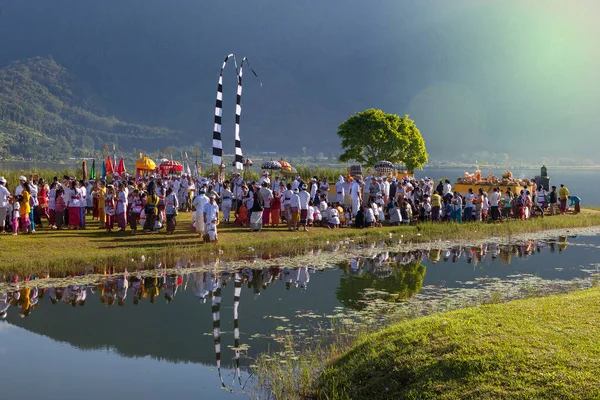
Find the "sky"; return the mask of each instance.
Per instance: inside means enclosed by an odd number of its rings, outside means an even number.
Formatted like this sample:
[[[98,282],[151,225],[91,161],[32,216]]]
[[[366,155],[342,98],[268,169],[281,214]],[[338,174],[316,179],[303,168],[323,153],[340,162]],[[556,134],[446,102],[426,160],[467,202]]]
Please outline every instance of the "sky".
[[[162,125],[182,130],[189,140],[210,144],[218,73],[223,59],[229,52],[248,57],[264,85],[245,72],[241,132],[242,146],[248,150],[300,152],[301,147],[327,155],[339,151],[338,126],[355,112],[375,107],[399,115],[409,114],[416,122],[432,156],[447,159],[480,151],[510,154],[518,158],[540,153],[548,157],[588,157],[600,162],[596,149],[600,144],[598,103],[600,91],[600,2],[591,0],[558,1],[500,0],[376,0],[368,1],[346,0],[224,0],[216,2],[200,0],[0,0],[0,37],[4,38],[0,55],[0,65],[26,57],[50,55],[99,95],[106,113],[131,122]],[[231,66],[224,75],[224,152],[232,152],[236,81]]]

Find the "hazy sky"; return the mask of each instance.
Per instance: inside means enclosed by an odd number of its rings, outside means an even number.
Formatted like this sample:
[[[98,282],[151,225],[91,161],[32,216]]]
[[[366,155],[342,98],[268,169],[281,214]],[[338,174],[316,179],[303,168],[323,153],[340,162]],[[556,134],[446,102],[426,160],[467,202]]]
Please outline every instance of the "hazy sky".
[[[598,101],[600,97],[600,1],[450,0],[342,0],[241,0],[237,1],[173,0],[0,0],[1,64],[29,56],[51,55],[99,94],[108,112],[126,120],[148,124],[161,124],[184,130],[187,134],[208,144],[212,135],[212,119],[218,72],[223,58],[229,52],[248,57],[264,84],[262,89],[250,74],[245,74],[241,140],[246,149],[323,149],[338,148],[337,126],[351,114],[372,107],[399,114],[409,113],[416,121],[433,156],[483,150],[523,155],[532,153],[600,159],[596,150],[600,144]],[[224,151],[233,152],[233,125],[235,90],[235,75],[232,68],[225,71]]]

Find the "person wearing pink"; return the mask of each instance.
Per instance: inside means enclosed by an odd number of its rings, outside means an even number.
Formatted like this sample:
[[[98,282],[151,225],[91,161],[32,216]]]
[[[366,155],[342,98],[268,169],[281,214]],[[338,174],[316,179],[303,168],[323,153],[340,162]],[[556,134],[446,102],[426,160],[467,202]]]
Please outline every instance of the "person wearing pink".
[[[65,191],[61,188],[57,188],[55,194],[54,207],[55,221],[56,229],[61,231],[64,220],[64,213],[66,209],[66,205],[65,200],[63,195]]]
[[[70,194],[67,206],[68,206],[68,219],[69,227],[73,229],[78,229],[80,226],[80,212],[81,198],[81,194],[77,186],[77,181],[73,180],[69,189]]]
[[[106,222],[105,226],[106,228],[106,232],[111,233],[114,226],[115,210],[115,204],[114,185],[108,185],[106,194],[104,196],[104,208],[106,216]]]

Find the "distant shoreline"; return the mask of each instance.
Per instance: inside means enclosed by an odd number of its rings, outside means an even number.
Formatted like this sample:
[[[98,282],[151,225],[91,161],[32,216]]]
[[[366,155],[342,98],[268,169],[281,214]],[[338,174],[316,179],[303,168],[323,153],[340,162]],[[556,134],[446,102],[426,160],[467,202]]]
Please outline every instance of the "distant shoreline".
[[[467,170],[473,170],[477,167],[483,171],[488,169],[517,170],[539,170],[542,165],[528,164],[529,165],[507,164],[497,164],[477,165],[473,163],[459,163],[455,164],[446,164],[442,165],[428,164],[423,167],[423,170],[438,170],[463,168]],[[20,170],[24,164],[48,164],[48,166],[54,166],[78,168],[81,164],[83,158],[78,161],[70,160],[53,161],[41,160],[0,160],[0,170],[4,168],[8,170]],[[600,165],[581,166],[573,165],[557,165],[547,164],[546,167],[550,170],[600,170]],[[347,164],[317,163],[310,163],[310,166],[334,169],[346,168]],[[293,158],[289,158],[293,165],[301,166],[307,163],[304,161],[294,160]],[[92,159],[86,158],[87,162]],[[201,162],[202,166],[207,163]]]

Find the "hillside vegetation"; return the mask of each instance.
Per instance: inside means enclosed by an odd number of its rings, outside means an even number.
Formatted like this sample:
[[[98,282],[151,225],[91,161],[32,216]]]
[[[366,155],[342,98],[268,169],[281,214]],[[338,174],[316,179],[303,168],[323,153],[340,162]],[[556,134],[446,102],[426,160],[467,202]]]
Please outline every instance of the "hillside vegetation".
[[[20,61],[14,62],[0,69],[0,156],[45,157],[81,157],[90,155],[95,150],[100,150],[108,143],[126,148],[149,149],[153,150],[163,147],[168,138],[170,146],[174,144],[179,133],[166,128],[145,126],[121,121],[113,116],[104,116],[100,102],[63,67],[59,65],[51,58],[36,57]]]

